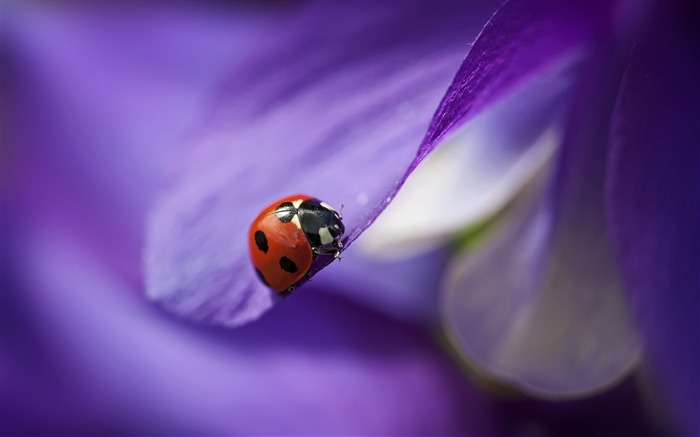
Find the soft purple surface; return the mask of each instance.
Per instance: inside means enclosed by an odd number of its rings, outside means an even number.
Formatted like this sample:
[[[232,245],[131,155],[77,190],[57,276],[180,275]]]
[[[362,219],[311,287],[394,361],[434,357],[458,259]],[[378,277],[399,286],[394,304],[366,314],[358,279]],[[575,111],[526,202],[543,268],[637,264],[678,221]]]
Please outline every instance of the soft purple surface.
[[[343,213],[349,241],[378,213],[412,161],[431,116],[469,44],[494,6],[482,3],[362,3],[362,8],[327,1],[310,7],[259,48],[244,68],[236,71],[217,95],[209,123],[186,141],[189,152],[181,160],[174,179],[151,214],[147,252],[148,296],[178,315],[210,323],[235,326],[257,318],[272,305],[274,296],[258,280],[250,263],[247,246],[247,233],[251,222],[263,206],[295,191],[310,194],[337,206],[344,205]]]
[[[14,230],[33,232],[25,236],[17,262],[24,287],[4,289],[5,297],[15,302],[14,313],[2,326],[13,331],[15,338],[32,339],[33,350],[15,341],[4,343],[3,356],[3,405],[9,402],[12,408],[3,410],[3,432],[92,434],[110,430],[131,434],[256,435],[437,435],[490,433],[484,426],[486,413],[457,370],[425,333],[321,292],[311,292],[284,304],[255,324],[232,332],[218,329],[194,329],[161,313],[126,289],[127,285],[74,242],[74,238],[44,227],[38,220],[29,228],[21,226]],[[27,367],[28,350],[42,359]]]
[[[645,359],[657,396],[666,403],[668,413],[678,425],[683,435],[700,435],[700,257],[700,89],[700,59],[697,44],[697,12],[693,15],[693,7],[688,1],[684,8],[675,6],[672,11],[661,11],[652,27],[636,47],[628,67],[615,115],[612,136],[613,153],[608,200],[615,240],[630,301],[638,319],[645,346]]]

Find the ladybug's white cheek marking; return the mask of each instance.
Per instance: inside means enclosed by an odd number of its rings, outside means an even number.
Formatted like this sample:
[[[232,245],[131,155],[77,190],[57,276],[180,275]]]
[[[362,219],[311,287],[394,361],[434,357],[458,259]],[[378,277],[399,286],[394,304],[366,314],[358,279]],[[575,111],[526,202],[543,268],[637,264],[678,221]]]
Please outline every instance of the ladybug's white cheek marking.
[[[295,214],[292,219],[291,221],[297,228],[302,229],[299,218],[298,214]]]
[[[301,199],[299,199],[292,202],[292,203],[295,209],[298,209],[303,202],[305,200]]]
[[[334,208],[327,203],[321,200],[320,205],[323,207],[333,212],[337,212]]]
[[[333,242],[333,238],[327,227],[321,227],[318,232],[320,239],[322,245],[327,245]]]

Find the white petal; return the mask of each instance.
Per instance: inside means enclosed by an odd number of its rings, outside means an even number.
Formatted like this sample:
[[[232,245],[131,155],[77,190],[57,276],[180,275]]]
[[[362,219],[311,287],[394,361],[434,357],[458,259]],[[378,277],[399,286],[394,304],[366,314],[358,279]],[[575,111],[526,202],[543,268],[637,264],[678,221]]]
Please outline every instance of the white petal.
[[[496,236],[476,253],[464,253],[455,258],[448,269],[443,306],[444,320],[452,341],[471,361],[488,373],[509,381],[529,394],[550,398],[574,397],[598,391],[622,378],[637,364],[639,357],[639,344],[625,307],[616,266],[605,237],[596,220],[579,220],[575,228],[570,221],[555,228],[565,232],[553,232],[551,211],[541,207],[540,187],[520,199]]]

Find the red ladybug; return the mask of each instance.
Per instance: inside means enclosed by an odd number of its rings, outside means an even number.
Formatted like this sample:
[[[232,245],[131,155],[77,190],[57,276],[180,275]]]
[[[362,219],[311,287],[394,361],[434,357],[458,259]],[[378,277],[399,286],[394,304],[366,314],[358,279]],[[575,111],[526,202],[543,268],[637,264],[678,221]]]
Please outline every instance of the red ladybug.
[[[345,230],[340,213],[326,203],[306,195],[294,195],[279,200],[264,208],[252,223],[249,233],[249,247],[251,259],[257,273],[263,283],[275,291],[285,296],[294,290],[297,283],[307,275],[312,264],[319,254],[332,256],[339,258],[340,250],[343,246],[341,240]]]

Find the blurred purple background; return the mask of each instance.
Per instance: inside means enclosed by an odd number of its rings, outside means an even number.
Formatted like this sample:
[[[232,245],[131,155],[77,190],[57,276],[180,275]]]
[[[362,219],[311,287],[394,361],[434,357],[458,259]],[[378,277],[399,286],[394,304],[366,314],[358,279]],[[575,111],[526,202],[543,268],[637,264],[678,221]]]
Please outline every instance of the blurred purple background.
[[[681,24],[677,8],[654,16],[648,3],[567,4],[511,2],[484,28],[501,5],[493,2],[294,2],[50,4],[2,3],[2,247],[0,422],[2,435],[338,435],[627,436],[693,435],[697,356],[697,231],[667,237],[661,250],[629,229],[646,226],[632,215],[663,216],[662,234],[682,215],[685,230],[696,224],[694,163],[697,140],[697,102],[692,100],[697,59],[681,74],[666,74],[677,61],[685,66],[690,18]],[[343,257],[286,300],[275,300],[256,282],[241,248],[251,216],[274,196],[303,190],[346,207],[349,233],[358,240]],[[483,187],[504,184],[498,194],[473,188],[469,199],[458,185],[445,194],[456,204],[474,205],[474,211],[448,206],[440,214],[457,216],[458,228],[410,229],[381,243],[405,256],[377,256],[360,236],[367,226],[397,228],[379,215],[414,166],[425,196],[432,197],[430,179],[447,179],[445,167],[427,157],[425,178],[415,154],[421,146],[426,155],[471,150],[459,167]],[[634,97],[656,58],[669,68],[653,72],[661,91],[649,95],[662,108],[679,108],[658,123],[644,123]],[[669,164],[654,172],[626,146],[630,143],[652,157],[657,150],[632,134],[635,126],[651,126],[647,138],[671,125],[678,134],[666,145]],[[687,190],[660,207],[639,205],[634,186],[651,173],[661,196]],[[674,50],[648,48],[650,60],[629,55],[650,33]],[[533,145],[551,125],[560,133],[551,149]],[[622,271],[613,286],[589,273],[608,269]],[[658,267],[660,280],[638,273],[639,265]],[[607,252],[598,252],[597,239],[607,240],[609,233],[616,236]],[[541,241],[535,232],[545,215],[549,233]],[[512,258],[534,247],[531,265]],[[430,241],[418,254],[401,244]],[[523,155],[534,163],[519,177]],[[552,281],[531,279],[548,270]],[[634,322],[616,317],[628,308]],[[682,255],[688,264],[665,262]],[[524,311],[538,316],[522,323]],[[598,318],[599,308],[614,309]]]

